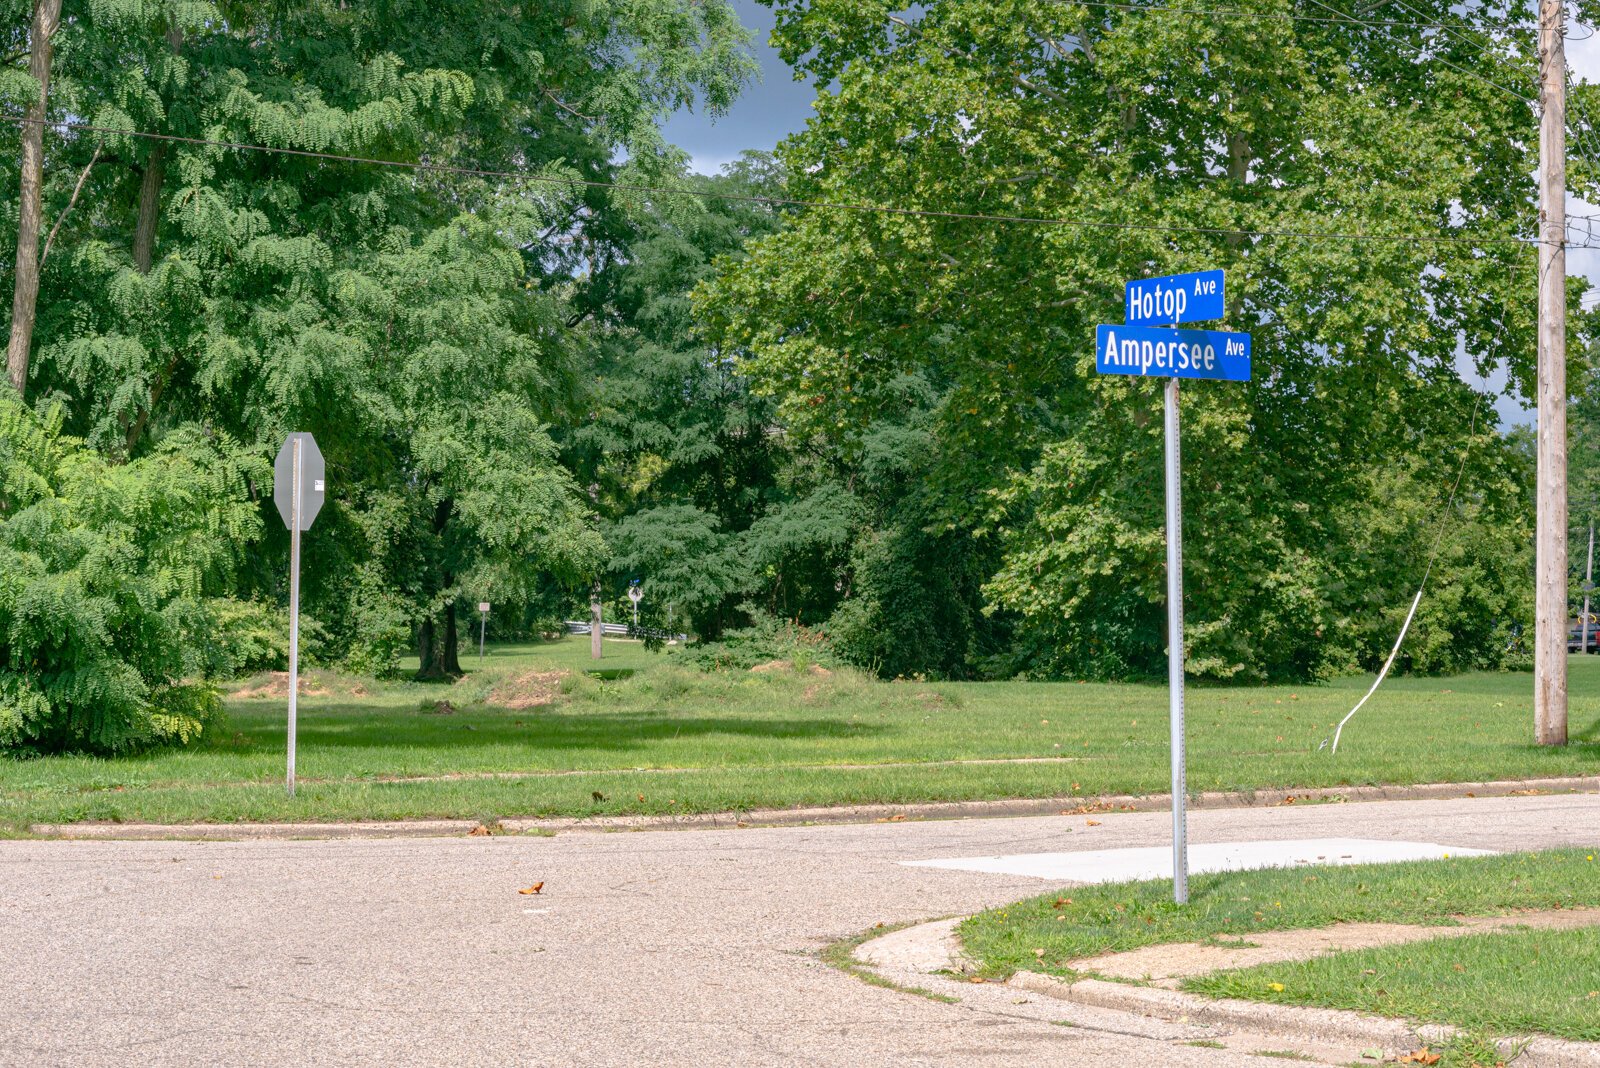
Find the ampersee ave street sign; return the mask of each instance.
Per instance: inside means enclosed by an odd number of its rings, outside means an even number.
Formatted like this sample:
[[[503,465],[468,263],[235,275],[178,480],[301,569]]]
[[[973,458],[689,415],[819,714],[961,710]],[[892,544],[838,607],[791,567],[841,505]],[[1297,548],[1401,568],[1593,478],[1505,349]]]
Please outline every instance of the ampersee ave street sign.
[[[1208,330],[1101,325],[1097,328],[1096,349],[1096,369],[1101,373],[1159,377],[1248,381],[1250,377],[1251,338],[1249,334]]]

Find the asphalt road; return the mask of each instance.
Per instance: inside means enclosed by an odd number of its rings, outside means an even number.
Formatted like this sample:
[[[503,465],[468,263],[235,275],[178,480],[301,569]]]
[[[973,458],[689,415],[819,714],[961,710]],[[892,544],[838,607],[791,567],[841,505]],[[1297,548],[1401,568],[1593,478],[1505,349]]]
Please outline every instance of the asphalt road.
[[[875,925],[965,913],[1051,889],[1035,878],[902,866],[900,860],[1163,844],[1169,818],[1160,812],[1079,816],[747,830],[565,834],[555,837],[244,843],[0,841],[0,1065],[962,1065],[1244,1065],[1255,1058],[1187,1046],[1007,988],[979,986],[954,1006],[865,984],[819,962],[821,947]],[[1595,843],[1600,837],[1600,796],[1354,804],[1197,812],[1190,819],[1194,841],[1324,837],[1404,839],[1501,849]],[[516,893],[543,880],[538,896]]]

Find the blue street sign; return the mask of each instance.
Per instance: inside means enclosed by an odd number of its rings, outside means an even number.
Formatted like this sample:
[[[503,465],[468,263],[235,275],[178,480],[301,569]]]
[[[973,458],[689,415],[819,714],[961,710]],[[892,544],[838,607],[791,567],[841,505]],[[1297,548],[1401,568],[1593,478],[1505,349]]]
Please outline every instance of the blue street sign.
[[[1251,335],[1244,333],[1190,329],[1169,329],[1137,326],[1101,325],[1097,327],[1096,350],[1096,370],[1101,373],[1170,378],[1188,378],[1245,381],[1250,379]]]
[[[1137,326],[1157,326],[1222,319],[1225,315],[1224,306],[1225,278],[1223,269],[1127,281],[1125,292],[1125,322]]]

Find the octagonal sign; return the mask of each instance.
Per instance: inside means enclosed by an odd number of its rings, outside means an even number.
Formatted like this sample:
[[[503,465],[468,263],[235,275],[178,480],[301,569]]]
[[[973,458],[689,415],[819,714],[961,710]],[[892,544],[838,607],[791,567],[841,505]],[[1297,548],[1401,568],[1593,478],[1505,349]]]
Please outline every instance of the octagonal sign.
[[[324,459],[312,435],[303,432],[289,434],[275,460],[274,501],[286,528],[291,528],[295,514],[293,503],[295,446],[297,439],[300,444],[300,462],[298,526],[299,531],[308,530],[319,512],[325,497],[325,468]]]

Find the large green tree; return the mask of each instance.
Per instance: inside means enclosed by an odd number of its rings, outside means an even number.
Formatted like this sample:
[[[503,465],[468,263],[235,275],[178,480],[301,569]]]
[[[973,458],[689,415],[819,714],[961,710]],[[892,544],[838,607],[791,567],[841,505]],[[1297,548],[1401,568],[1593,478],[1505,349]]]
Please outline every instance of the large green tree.
[[[267,453],[290,428],[315,432],[329,461],[330,504],[307,546],[308,606],[346,649],[381,640],[357,658],[392,662],[396,633],[414,634],[425,675],[456,672],[456,604],[464,595],[515,599],[546,574],[574,576],[601,566],[586,502],[560,464],[546,426],[566,413],[591,345],[580,325],[628,227],[629,211],[602,184],[652,178],[677,167],[682,157],[660,141],[658,120],[680,106],[725,107],[750,71],[746,35],[724,0],[577,0],[509,5],[478,0],[280,3],[111,0],[82,5],[68,2],[57,43],[49,115],[102,128],[46,135],[45,217],[56,233],[43,268],[28,396],[62,403],[70,429],[115,459],[140,456],[188,423],[216,427]],[[271,548],[245,586],[277,593],[282,541],[272,523]],[[527,177],[412,169],[417,162]]]
[[[923,376],[938,398],[928,420],[925,532],[949,537],[988,581],[987,610],[1019,625],[1013,668],[1080,674],[1153,674],[1162,662],[1163,571],[1160,383],[1094,374],[1094,325],[1121,321],[1124,279],[1207,266],[1228,269],[1228,326],[1254,334],[1254,381],[1183,387],[1191,670],[1218,676],[1308,677],[1378,657],[1392,638],[1390,617],[1422,578],[1433,527],[1463,454],[1468,464],[1452,525],[1500,533],[1455,541],[1434,580],[1474,586],[1486,605],[1433,619],[1460,662],[1494,662],[1520,603],[1517,533],[1527,522],[1517,457],[1471,413],[1485,401],[1458,368],[1503,363],[1525,388],[1532,367],[1534,147],[1532,110],[1519,89],[1532,85],[1532,37],[1520,8],[1426,9],[1444,31],[1396,8],[1371,25],[1310,0],[1149,7],[1017,0],[942,0],[909,10],[858,0],[773,0],[783,55],[822,86],[813,121],[779,149],[797,198],[1057,221],[1026,224],[851,210],[806,210],[708,290],[706,312],[790,429],[846,461],[903,412],[902,376]]]

